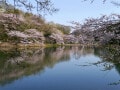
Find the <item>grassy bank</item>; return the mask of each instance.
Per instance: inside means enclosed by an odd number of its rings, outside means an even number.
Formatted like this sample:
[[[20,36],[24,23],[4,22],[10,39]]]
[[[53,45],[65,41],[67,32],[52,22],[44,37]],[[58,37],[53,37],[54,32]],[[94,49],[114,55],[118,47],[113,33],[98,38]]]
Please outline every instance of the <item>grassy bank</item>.
[[[6,42],[2,42],[1,44],[0,42],[0,49],[3,48],[31,48],[44,47],[52,47],[65,46],[98,46],[100,45],[92,44],[41,44],[37,43],[27,44],[20,44],[22,43],[15,44]]]

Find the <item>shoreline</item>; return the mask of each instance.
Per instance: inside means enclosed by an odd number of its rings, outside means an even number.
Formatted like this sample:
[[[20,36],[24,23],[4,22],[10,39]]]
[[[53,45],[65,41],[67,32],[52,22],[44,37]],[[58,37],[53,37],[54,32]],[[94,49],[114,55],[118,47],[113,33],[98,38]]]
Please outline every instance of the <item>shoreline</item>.
[[[53,47],[66,46],[78,46],[91,47],[102,47],[107,46],[108,48],[108,46],[112,47],[110,46],[115,47],[119,47],[119,45],[105,45],[91,44],[43,44],[37,43],[25,44],[19,43],[17,44],[5,42],[3,43],[4,42],[0,43],[0,50],[3,48],[9,48],[7,49],[18,48],[22,49],[27,48],[39,48],[44,47],[42,48]]]
[[[19,43],[17,44],[5,42],[3,43],[4,42],[0,43],[0,47],[46,47],[59,46],[99,46],[96,44],[97,45],[93,44],[45,44],[37,43],[25,44]]]

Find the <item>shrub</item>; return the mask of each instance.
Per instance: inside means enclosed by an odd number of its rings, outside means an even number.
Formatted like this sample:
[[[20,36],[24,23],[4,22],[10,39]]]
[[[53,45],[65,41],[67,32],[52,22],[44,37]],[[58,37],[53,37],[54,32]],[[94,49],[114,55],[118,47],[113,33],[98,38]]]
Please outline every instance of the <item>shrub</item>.
[[[56,28],[62,32],[64,34],[70,34],[71,29],[70,28],[69,26],[59,25],[61,24],[56,24]]]

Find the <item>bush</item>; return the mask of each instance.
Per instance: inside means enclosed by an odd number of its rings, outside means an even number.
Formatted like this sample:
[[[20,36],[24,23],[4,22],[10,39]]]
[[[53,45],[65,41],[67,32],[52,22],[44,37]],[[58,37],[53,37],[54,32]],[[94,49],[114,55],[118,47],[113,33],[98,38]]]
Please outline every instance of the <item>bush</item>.
[[[5,31],[4,28],[4,26],[1,22],[0,24],[0,41],[6,42],[7,40],[8,42],[8,36]]]
[[[5,13],[12,14],[10,13],[18,15],[24,13],[18,9],[7,9]]]
[[[62,32],[64,34],[69,34],[71,30],[69,26],[59,25],[61,24],[56,24],[56,28]]]

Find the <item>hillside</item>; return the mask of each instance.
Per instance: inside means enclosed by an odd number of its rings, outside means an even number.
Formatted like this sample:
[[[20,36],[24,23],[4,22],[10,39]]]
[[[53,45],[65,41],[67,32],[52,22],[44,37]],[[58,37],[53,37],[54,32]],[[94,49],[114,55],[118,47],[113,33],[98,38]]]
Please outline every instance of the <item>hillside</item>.
[[[37,44],[42,45],[46,43],[49,44],[64,44],[64,36],[68,35],[70,32],[70,27],[68,26],[52,23],[50,22],[46,22],[43,18],[36,15],[34,15],[31,13],[25,13],[17,9],[16,8],[15,13],[13,10],[9,10],[5,12],[0,14],[0,43],[10,43],[15,45],[20,44]]]

